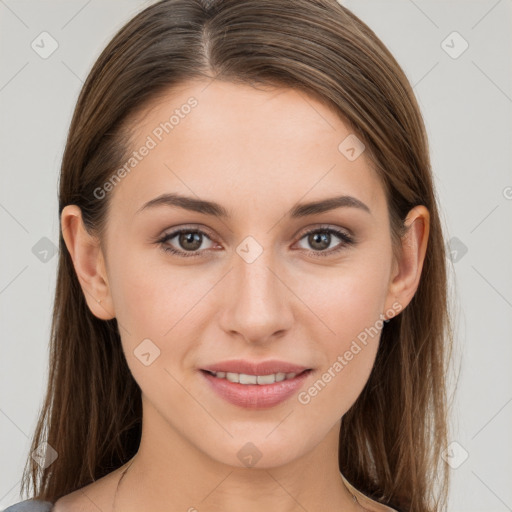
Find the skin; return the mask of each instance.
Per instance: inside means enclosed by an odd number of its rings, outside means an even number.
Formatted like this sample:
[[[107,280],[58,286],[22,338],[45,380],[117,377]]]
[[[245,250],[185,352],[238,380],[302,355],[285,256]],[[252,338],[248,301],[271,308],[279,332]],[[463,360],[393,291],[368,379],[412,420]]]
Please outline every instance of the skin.
[[[140,448],[118,490],[115,509],[126,512],[146,510],[254,511],[359,510],[341,479],[337,460],[340,419],[356,400],[367,381],[376,356],[380,332],[307,404],[300,404],[296,395],[277,406],[253,411],[229,404],[210,390],[197,368],[228,359],[280,359],[315,368],[300,391],[307,390],[351,345],[357,336],[397,304],[403,310],[411,300],[418,286],[428,238],[429,212],[423,205],[412,209],[406,220],[409,231],[402,244],[400,259],[393,261],[386,198],[381,184],[364,154],[350,162],[337,147],[351,132],[335,113],[312,98],[292,89],[259,88],[217,81],[211,82],[189,82],[152,103],[136,121],[132,149],[140,148],[150,133],[193,95],[199,104],[110,192],[110,209],[103,246],[84,229],[79,208],[72,204],[63,209],[61,220],[64,237],[91,312],[100,319],[117,318],[127,363],[142,391],[143,430]],[[57,501],[57,512],[80,505],[82,510],[110,510],[120,474],[121,469]],[[229,220],[166,206],[136,212],[145,202],[170,191],[218,202],[232,214]],[[182,257],[164,252],[156,239],[182,226],[205,230],[198,257]],[[367,205],[371,213],[350,206],[294,220],[286,214],[296,204],[344,194],[354,196]],[[328,249],[318,249],[304,231],[327,226],[352,232],[357,243],[322,257],[330,249],[344,243],[333,234]],[[147,367],[134,355],[135,348],[147,337],[160,349],[160,356]],[[250,264],[235,250],[250,234],[264,251]],[[255,467],[246,467],[236,454],[250,441],[262,455]],[[186,253],[177,236],[165,243]],[[367,499],[367,510],[390,510]]]

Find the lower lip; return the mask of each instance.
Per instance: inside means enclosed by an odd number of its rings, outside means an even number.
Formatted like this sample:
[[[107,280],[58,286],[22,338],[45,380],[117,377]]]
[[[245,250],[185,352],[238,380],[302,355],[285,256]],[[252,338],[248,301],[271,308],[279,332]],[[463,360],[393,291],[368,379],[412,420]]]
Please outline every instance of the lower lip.
[[[215,392],[221,397],[232,404],[249,409],[261,409],[271,407],[283,402],[297,392],[312,372],[311,370],[306,371],[293,378],[271,384],[262,385],[256,384],[247,384],[233,383],[225,379],[218,378],[201,369],[201,373],[210,384]]]

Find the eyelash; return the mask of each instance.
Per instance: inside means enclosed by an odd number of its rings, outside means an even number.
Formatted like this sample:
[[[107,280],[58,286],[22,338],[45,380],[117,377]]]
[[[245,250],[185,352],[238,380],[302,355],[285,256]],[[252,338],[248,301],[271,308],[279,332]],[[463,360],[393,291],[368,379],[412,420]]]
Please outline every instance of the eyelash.
[[[333,249],[317,251],[308,251],[309,255],[316,257],[327,257],[355,244],[355,240],[345,232],[333,228],[327,227],[313,228],[303,233],[299,240],[301,240],[307,236],[314,233],[327,233],[335,235],[343,241],[340,244],[337,248]],[[175,249],[166,244],[167,241],[172,239],[178,235],[184,233],[195,233],[204,235],[211,241],[211,237],[208,234],[201,230],[194,228],[182,228],[165,235],[160,239],[156,241],[164,251],[182,257],[201,257],[203,251],[187,252]]]

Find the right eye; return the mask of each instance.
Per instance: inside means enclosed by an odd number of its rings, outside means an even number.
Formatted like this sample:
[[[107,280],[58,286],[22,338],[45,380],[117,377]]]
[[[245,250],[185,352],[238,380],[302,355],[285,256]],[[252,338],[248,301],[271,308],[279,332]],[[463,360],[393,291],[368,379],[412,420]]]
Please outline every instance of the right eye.
[[[165,235],[157,241],[163,250],[176,255],[186,257],[192,257],[201,256],[203,251],[198,251],[203,242],[204,237],[211,241],[210,237],[203,230],[188,228],[181,228]],[[183,249],[178,249],[169,244],[168,242],[177,237],[177,242]]]

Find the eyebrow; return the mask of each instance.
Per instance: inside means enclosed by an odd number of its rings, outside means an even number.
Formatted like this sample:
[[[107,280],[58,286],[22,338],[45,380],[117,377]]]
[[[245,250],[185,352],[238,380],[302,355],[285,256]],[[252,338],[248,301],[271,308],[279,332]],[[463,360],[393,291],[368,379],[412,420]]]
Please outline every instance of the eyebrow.
[[[176,207],[208,215],[226,219],[231,218],[228,210],[216,202],[184,196],[176,193],[163,194],[147,202],[136,212],[137,214],[145,210],[159,206]],[[371,215],[371,211],[367,205],[353,196],[344,195],[311,202],[299,204],[293,207],[288,213],[289,217],[294,219],[322,213],[343,207],[344,208],[349,207],[363,210]]]

